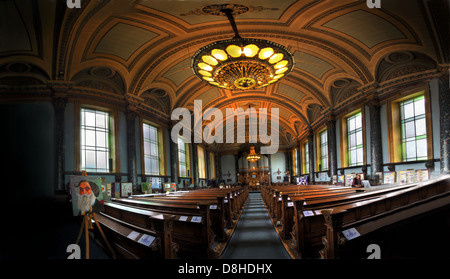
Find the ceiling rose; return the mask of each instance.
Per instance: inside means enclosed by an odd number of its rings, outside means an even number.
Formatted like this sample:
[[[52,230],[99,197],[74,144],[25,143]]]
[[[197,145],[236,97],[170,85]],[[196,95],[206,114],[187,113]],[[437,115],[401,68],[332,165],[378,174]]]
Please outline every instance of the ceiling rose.
[[[260,39],[244,38],[240,37],[233,16],[233,9],[227,8],[220,11],[226,14],[233,28],[235,35],[233,39],[218,41],[201,48],[195,53],[192,59],[192,67],[196,76],[208,84],[222,88],[234,90],[246,90],[264,87],[278,81],[292,71],[294,63],[294,58],[287,48],[279,44],[269,41]]]

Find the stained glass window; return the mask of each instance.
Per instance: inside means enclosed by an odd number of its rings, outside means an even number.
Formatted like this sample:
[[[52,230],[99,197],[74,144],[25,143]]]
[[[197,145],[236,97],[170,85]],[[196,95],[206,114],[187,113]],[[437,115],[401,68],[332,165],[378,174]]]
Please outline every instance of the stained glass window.
[[[309,173],[309,148],[308,143],[307,141],[304,145],[304,174]]]
[[[178,138],[178,153],[179,169],[179,173],[180,177],[187,177],[187,171],[186,144],[184,140],[180,138]]]
[[[211,179],[215,179],[215,160],[214,153],[210,152],[212,153],[209,153],[210,158],[209,162],[210,172]]]
[[[144,162],[145,174],[150,175],[160,175],[159,165],[158,134],[158,129],[150,125],[144,123],[143,126],[144,153]]]
[[[357,166],[363,164],[363,142],[362,119],[362,113],[360,112],[347,118],[347,126],[348,130],[347,134],[348,142],[348,166]]]
[[[321,133],[320,134],[320,141],[321,159],[321,165],[322,167],[320,171],[323,171],[328,170],[328,145],[327,130],[326,130]]]
[[[401,119],[402,143],[402,157],[403,161],[427,160],[427,132],[426,125],[425,104],[425,100],[424,96],[420,96],[400,103]]]
[[[110,132],[109,115],[107,112],[82,108],[81,111],[81,154],[81,169],[90,172],[109,172],[110,167],[109,162],[110,147],[109,136]]]
[[[199,145],[197,146],[198,158],[198,170],[199,178],[206,178],[206,171],[205,156],[205,152],[203,147]]]

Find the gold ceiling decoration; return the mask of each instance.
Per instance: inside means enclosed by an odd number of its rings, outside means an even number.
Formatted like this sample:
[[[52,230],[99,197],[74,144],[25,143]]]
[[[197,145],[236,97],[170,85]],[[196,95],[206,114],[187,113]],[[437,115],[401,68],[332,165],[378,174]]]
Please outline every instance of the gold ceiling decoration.
[[[235,33],[235,37],[233,39],[218,41],[201,48],[194,55],[192,59],[192,67],[196,76],[208,84],[222,88],[234,90],[246,90],[264,87],[278,81],[292,71],[294,64],[294,58],[287,48],[279,44],[266,40],[240,37],[233,16],[233,10],[229,8],[225,8],[220,11],[227,16]]]

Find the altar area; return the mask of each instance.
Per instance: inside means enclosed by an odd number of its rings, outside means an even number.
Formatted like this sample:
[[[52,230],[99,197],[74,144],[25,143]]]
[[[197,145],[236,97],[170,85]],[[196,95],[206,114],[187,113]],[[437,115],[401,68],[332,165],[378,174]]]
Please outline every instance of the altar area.
[[[239,169],[238,178],[238,182],[242,185],[249,185],[249,190],[260,190],[261,185],[269,185],[270,181],[269,162],[268,157],[264,155],[261,155],[261,159],[255,162],[250,162],[244,157],[240,157],[238,161]]]

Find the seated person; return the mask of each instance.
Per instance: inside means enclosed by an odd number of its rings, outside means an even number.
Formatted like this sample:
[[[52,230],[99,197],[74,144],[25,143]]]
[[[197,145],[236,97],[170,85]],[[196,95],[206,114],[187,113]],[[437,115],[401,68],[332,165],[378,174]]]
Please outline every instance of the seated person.
[[[353,180],[352,187],[361,187],[361,181],[360,176],[358,173],[355,178]]]

